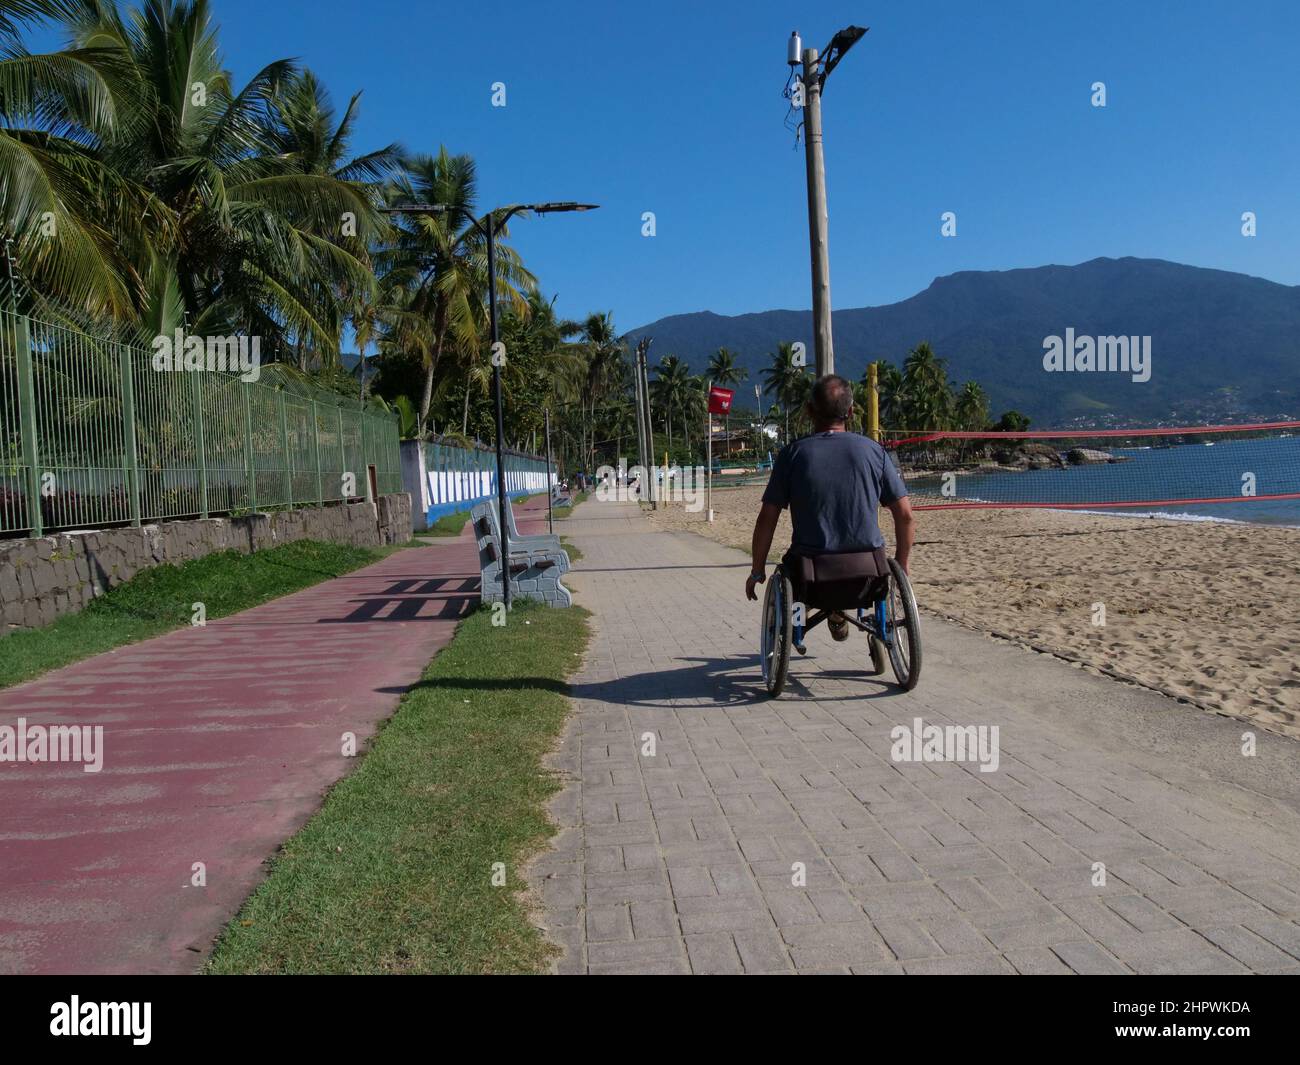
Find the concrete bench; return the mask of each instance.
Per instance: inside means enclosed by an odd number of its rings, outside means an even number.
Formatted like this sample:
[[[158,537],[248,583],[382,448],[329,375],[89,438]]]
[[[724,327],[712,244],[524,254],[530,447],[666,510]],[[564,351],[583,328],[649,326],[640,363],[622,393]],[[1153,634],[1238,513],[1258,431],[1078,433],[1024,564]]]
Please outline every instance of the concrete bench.
[[[519,530],[512,506],[506,507],[510,546],[513,553],[516,548],[523,550],[563,552],[559,536],[555,534],[522,534]],[[499,531],[499,509],[496,499],[492,499],[493,514],[498,520],[496,527]],[[567,563],[564,570],[568,571]]]
[[[508,563],[512,598],[540,600],[554,607],[569,607],[572,603],[571,592],[562,585],[561,576],[570,566],[567,554],[561,550],[531,550],[526,547],[518,548],[512,541]],[[474,505],[471,511],[471,519],[478,546],[481,576],[481,598],[484,603],[503,601],[502,560],[495,506],[491,500]]]
[[[551,501],[552,507],[573,507],[573,498],[557,485],[551,489]]]

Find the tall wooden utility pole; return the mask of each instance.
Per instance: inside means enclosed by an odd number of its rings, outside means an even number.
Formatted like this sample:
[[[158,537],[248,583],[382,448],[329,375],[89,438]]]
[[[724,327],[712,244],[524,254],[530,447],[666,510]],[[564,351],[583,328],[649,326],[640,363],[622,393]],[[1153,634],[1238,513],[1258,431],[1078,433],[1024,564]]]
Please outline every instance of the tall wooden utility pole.
[[[868,31],[864,28],[851,26],[837,32],[823,54],[814,48],[802,50],[798,32],[793,33],[788,46],[787,63],[793,68],[802,62],[803,71],[799,86],[805,146],[816,373],[818,378],[835,371],[833,343],[828,242],[828,214],[823,143],[821,104],[825,82],[844,54]]]
[[[818,378],[835,371],[831,314],[830,280],[828,241],[828,214],[823,147],[821,108],[822,76],[818,69],[820,52],[814,47],[803,52],[804,122],[812,293],[816,373]]]

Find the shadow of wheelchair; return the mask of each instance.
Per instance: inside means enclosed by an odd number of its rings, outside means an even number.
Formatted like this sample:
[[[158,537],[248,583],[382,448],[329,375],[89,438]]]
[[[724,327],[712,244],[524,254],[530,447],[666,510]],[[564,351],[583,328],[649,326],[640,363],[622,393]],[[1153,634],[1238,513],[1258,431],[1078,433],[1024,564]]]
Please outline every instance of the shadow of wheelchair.
[[[748,705],[760,706],[805,698],[823,703],[895,697],[905,694],[892,680],[867,675],[864,670],[812,670],[789,674],[787,691],[780,699],[772,700],[767,693],[761,675],[758,652],[719,657],[686,657],[675,660],[689,664],[676,669],[654,670],[588,683],[571,683],[568,695],[575,699],[602,701],[616,705],[702,711]],[[870,690],[830,693],[815,690],[818,677],[862,681]]]

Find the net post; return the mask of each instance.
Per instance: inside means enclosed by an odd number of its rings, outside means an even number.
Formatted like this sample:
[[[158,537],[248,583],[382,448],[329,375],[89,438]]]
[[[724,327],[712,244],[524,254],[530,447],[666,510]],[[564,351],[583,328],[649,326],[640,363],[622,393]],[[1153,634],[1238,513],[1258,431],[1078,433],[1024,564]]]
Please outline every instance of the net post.
[[[878,442],[882,441],[879,417],[878,366],[876,362],[872,362],[868,368],[868,393],[867,428],[869,438]]]

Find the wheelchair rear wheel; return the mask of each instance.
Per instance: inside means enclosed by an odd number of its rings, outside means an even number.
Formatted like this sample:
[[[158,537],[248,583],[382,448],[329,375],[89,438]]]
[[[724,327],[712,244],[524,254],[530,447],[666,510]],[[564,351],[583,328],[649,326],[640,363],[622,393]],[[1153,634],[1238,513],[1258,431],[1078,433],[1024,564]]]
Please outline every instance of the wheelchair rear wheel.
[[[761,665],[765,685],[769,695],[775,697],[780,695],[785,685],[792,643],[792,591],[790,583],[778,567],[769,579],[764,601],[761,635]]]
[[[886,604],[886,611],[890,637],[888,651],[895,676],[903,689],[909,691],[915,688],[919,680],[922,658],[922,650],[919,615],[909,579],[896,560],[890,558],[891,579]]]

